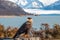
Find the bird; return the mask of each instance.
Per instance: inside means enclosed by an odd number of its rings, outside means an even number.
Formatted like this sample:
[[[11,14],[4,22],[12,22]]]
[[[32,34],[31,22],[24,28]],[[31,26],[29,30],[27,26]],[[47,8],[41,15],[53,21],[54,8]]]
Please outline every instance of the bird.
[[[32,25],[31,21],[32,23],[31,18],[27,18],[27,21],[22,24],[22,26],[21,26],[13,37],[14,38],[15,38],[22,34],[23,33],[28,34],[28,33],[32,26]]]

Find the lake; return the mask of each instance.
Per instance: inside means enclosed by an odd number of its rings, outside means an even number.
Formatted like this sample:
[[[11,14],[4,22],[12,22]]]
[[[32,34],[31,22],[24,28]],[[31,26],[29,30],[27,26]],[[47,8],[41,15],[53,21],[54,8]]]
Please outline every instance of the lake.
[[[60,16],[17,16],[13,17],[0,17],[0,24],[4,25],[5,27],[6,28],[10,26],[13,27],[18,27],[18,28],[26,21],[27,17],[31,17],[33,20],[33,27],[36,28],[38,29],[36,30],[40,29],[42,23],[48,23],[50,26],[50,28],[53,28],[53,25],[56,24],[60,24]]]

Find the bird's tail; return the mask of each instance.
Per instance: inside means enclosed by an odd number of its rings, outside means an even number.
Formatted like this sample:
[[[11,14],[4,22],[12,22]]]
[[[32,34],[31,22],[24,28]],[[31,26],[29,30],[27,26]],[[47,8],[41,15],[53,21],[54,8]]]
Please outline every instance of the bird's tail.
[[[25,32],[21,32],[19,31],[12,37],[15,38],[19,37],[20,33],[21,34]]]
[[[13,37],[14,38],[16,38],[19,34],[16,33]]]

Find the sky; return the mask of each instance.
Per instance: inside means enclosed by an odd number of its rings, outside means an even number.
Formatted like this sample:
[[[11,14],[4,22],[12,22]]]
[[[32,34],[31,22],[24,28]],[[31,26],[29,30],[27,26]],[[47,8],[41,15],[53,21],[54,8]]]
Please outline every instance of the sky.
[[[49,5],[59,0],[38,0],[41,1],[45,6],[48,5]]]

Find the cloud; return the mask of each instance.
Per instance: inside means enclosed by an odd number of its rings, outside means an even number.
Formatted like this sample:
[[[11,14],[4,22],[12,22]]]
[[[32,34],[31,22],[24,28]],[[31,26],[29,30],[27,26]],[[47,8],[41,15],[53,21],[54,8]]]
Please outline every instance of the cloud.
[[[36,14],[60,14],[60,10],[44,10],[32,9],[25,9],[23,10],[29,13]]]
[[[44,4],[44,6],[45,6],[49,5],[59,0],[38,0]]]

